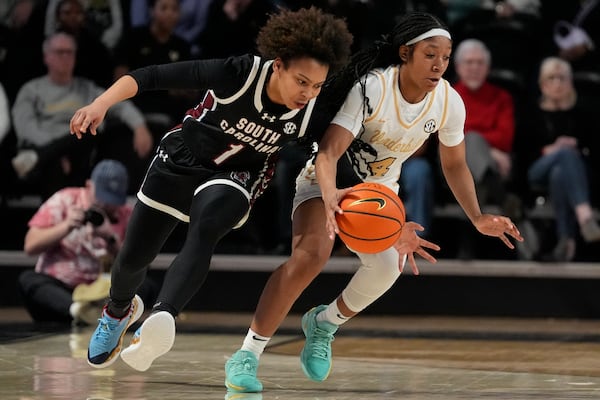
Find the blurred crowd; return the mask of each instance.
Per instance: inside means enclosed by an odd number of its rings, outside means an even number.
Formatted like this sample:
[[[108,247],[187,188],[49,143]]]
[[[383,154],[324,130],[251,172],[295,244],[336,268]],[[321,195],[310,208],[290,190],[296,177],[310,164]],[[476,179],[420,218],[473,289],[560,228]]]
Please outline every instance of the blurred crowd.
[[[282,7],[294,9],[312,4],[346,19],[354,36],[354,51],[372,42],[391,29],[401,13],[413,10],[427,11],[447,22],[455,42],[451,65],[446,76],[463,98],[467,109],[466,134],[467,158],[483,206],[496,206],[523,227],[526,240],[514,257],[550,261],[584,260],[600,237],[596,211],[599,205],[600,129],[593,117],[600,104],[600,0],[560,2],[549,0],[319,0],[313,1],[283,0],[4,0],[0,5],[0,194],[4,208],[9,200],[32,194],[45,200],[62,188],[84,186],[94,167],[103,159],[117,160],[126,166],[129,176],[128,194],[134,196],[162,133],[180,121],[182,110],[195,106],[201,94],[191,91],[145,93],[112,109],[98,136],[79,141],[69,134],[69,117],[124,73],[143,66],[200,58],[217,58],[254,52],[254,38],[270,13]],[[291,230],[290,214],[294,176],[303,163],[303,153],[292,147],[283,151],[275,182],[255,209],[255,213],[272,214],[272,225],[250,223],[224,243],[221,251],[285,254],[289,249]],[[435,147],[427,143],[404,165],[400,185],[409,218],[427,227],[425,235],[436,241],[450,229],[435,218],[435,209],[452,201],[442,178]],[[451,228],[459,237],[453,257],[482,258],[470,227],[458,225]],[[532,211],[543,204],[553,211],[551,219],[535,221]]]

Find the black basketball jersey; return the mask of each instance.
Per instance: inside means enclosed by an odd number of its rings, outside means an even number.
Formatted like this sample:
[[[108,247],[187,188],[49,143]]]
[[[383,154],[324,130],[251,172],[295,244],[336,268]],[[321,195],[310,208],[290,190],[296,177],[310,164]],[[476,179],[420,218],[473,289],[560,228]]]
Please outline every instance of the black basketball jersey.
[[[270,155],[275,153],[285,144],[304,135],[314,104],[314,100],[310,101],[303,109],[290,110],[286,107],[275,105],[268,100],[265,89],[271,70],[272,60],[265,61],[255,56],[252,67],[243,86],[233,95],[226,98],[219,98],[213,90],[208,90],[202,102],[186,114],[183,124],[183,134],[185,142],[195,155],[205,162],[211,162],[216,169],[261,168]]]
[[[132,72],[131,75],[137,80],[141,90],[150,89],[171,89],[185,87],[203,88],[205,93],[201,102],[185,114],[179,134],[197,161],[205,167],[220,171],[244,169],[258,171],[268,169],[273,166],[277,157],[272,157],[284,144],[304,136],[314,107],[314,98],[304,108],[291,110],[282,105],[272,103],[266,94],[266,85],[272,71],[272,60],[265,60],[255,56],[240,56],[222,60],[197,60],[192,62],[169,64]]]

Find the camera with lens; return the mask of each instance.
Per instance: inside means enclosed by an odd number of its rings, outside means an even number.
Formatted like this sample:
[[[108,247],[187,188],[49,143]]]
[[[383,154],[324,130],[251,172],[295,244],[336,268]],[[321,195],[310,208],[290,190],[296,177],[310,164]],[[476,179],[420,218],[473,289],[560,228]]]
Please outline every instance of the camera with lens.
[[[102,225],[104,222],[104,216],[101,212],[96,209],[92,208],[85,210],[84,215],[83,224],[86,224],[88,222],[97,227]]]

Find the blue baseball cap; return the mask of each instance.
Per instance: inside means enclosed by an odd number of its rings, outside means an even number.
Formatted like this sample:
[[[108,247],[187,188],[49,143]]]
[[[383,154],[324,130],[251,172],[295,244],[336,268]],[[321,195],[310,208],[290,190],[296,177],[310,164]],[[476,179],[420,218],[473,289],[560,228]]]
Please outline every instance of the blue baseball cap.
[[[95,192],[95,196],[97,200],[103,203],[111,205],[121,205],[125,204],[127,198],[128,184],[128,173],[126,167],[121,163],[114,160],[106,159],[98,163],[94,168],[91,175],[91,179],[94,184]]]

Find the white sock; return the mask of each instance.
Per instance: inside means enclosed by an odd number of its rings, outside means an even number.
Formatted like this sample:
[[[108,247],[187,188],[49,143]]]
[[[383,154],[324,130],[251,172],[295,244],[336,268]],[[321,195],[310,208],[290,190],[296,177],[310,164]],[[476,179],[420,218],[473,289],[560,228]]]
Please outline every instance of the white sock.
[[[265,348],[271,338],[262,336],[258,334],[251,329],[249,329],[247,334],[244,340],[242,345],[241,350],[249,351],[253,353],[259,359]]]
[[[321,321],[325,321],[339,326],[348,321],[351,318],[344,316],[337,306],[337,300],[335,300],[328,305],[326,309],[321,312],[317,314],[316,318],[317,322]]]

